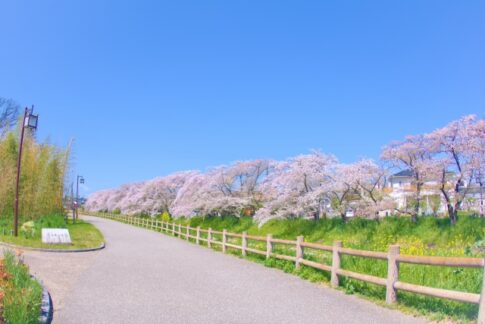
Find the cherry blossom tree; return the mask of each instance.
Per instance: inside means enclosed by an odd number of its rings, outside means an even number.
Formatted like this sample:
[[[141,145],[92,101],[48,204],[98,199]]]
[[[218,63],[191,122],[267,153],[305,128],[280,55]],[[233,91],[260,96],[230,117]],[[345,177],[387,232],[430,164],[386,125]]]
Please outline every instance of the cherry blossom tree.
[[[422,196],[422,189],[426,180],[434,170],[431,166],[432,159],[432,155],[430,151],[430,144],[426,137],[422,135],[416,136],[408,136],[404,141],[392,143],[384,148],[381,155],[381,159],[389,163],[392,168],[411,171],[412,177],[414,178],[413,189],[414,204],[410,210],[407,205],[405,210],[399,210],[402,212],[411,214],[412,220],[416,223],[419,212]]]
[[[187,172],[178,172],[165,177],[154,179],[145,183],[141,189],[144,202],[141,204],[142,210],[152,215],[159,214],[169,211],[172,204],[175,200],[178,192],[183,186],[187,180],[197,173],[193,171],[189,171]]]
[[[340,164],[334,156],[317,151],[280,161],[263,160],[241,161],[228,165],[212,168],[205,172],[192,171],[181,172],[139,183],[124,185],[118,188],[97,192],[89,197],[86,208],[90,210],[118,210],[127,214],[156,214],[169,211],[173,217],[205,215],[252,215],[261,224],[275,218],[307,217],[317,220],[328,215],[341,216],[345,221],[347,211],[351,208],[358,216],[377,217],[379,212],[396,209],[396,202],[385,192],[388,170],[409,170],[413,178],[411,197],[414,204],[399,211],[410,214],[415,222],[423,199],[423,192],[429,194],[429,184],[434,183],[436,187],[434,195],[441,194],[446,202],[451,221],[455,224],[457,215],[473,181],[479,184],[482,203],[485,177],[485,119],[478,120],[473,116],[467,116],[429,134],[406,137],[403,141],[391,143],[382,150],[381,158],[391,169],[385,169],[371,160],[365,159],[349,164]],[[483,202],[480,211],[484,215]]]
[[[438,180],[440,184],[440,190],[446,203],[450,220],[453,225],[457,222],[458,212],[462,203],[470,190],[473,178],[481,168],[483,164],[483,153],[481,148],[477,147],[482,139],[484,133],[480,131],[480,127],[483,127],[483,120],[478,123],[475,116],[471,115],[452,122],[446,126],[426,135],[426,139],[429,143],[430,152],[433,154],[433,166],[438,174]]]
[[[379,211],[392,210],[395,208],[395,203],[384,191],[386,185],[387,171],[382,167],[378,165],[373,161],[368,159],[363,159],[349,166],[347,173],[348,172],[354,180],[350,180],[354,185],[355,191],[359,197],[359,201],[356,209],[358,215],[378,218]]]
[[[187,179],[183,186],[179,190],[176,195],[175,199],[170,208],[170,212],[173,216],[178,217],[185,216],[189,217],[198,215],[204,203],[202,198],[203,190],[206,184],[208,176],[204,174],[197,172]]]
[[[317,151],[310,154],[297,156],[286,161],[274,163],[274,173],[266,179],[262,187],[266,195],[267,202],[264,207],[258,210],[254,218],[261,222],[265,222],[274,218],[289,218],[303,216],[310,216],[317,219],[324,213],[323,203],[325,196],[318,190],[331,180],[331,174],[337,162],[335,156],[327,155]]]
[[[158,178],[145,182],[124,185],[117,189],[101,191],[90,196],[86,204],[86,209],[98,211],[103,210],[112,212],[118,210],[125,214],[146,214],[153,215],[167,211],[175,199],[178,191],[182,187],[186,180],[194,174],[194,172],[180,172],[162,178]]]
[[[484,193],[485,189],[485,119],[480,119],[474,126],[471,131],[471,136],[472,140],[470,144],[472,149],[475,153],[473,156],[473,160],[475,176],[476,181],[479,186],[479,191],[480,199],[479,206],[480,216],[485,218],[485,197]]]
[[[171,210],[172,214],[178,217],[183,216],[190,216],[203,214],[212,215],[222,215],[227,214],[240,215],[246,212],[250,215],[254,214],[255,210],[261,206],[263,194],[259,188],[263,180],[270,173],[271,165],[269,161],[263,160],[255,160],[253,161],[239,161],[229,166],[222,166],[213,168],[204,174],[198,174],[185,184],[178,193]]]

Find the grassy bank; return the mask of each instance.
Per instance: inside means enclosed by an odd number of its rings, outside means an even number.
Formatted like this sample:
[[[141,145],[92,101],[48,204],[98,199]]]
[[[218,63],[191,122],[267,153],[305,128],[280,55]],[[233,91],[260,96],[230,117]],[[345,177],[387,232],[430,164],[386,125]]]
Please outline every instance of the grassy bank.
[[[306,241],[330,244],[337,240],[342,240],[345,247],[376,251],[387,251],[390,244],[400,244],[402,254],[413,255],[485,257],[485,219],[466,217],[461,217],[456,226],[450,226],[448,220],[429,217],[422,218],[415,224],[405,218],[387,218],[380,221],[357,219],[344,223],[339,219],[323,220],[317,222],[303,219],[272,221],[260,228],[249,218],[223,217],[179,219],[175,222],[219,230],[226,229],[231,232],[241,233],[246,230],[249,234],[263,236],[270,233],[276,238],[293,239],[302,234]],[[472,269],[402,264],[400,274],[400,281],[426,286],[477,293],[481,291],[483,271],[479,269]],[[399,292],[399,308],[428,316],[434,320],[451,319],[462,322],[472,321],[477,318],[478,306],[435,298]],[[295,274],[314,282],[329,282],[329,273],[304,266],[297,272],[293,263],[272,259],[268,260],[255,256],[249,256],[255,261],[263,263],[267,266],[279,268],[287,272]],[[385,278],[387,274],[387,262],[349,256],[342,256],[342,268]],[[386,289],[355,280],[342,278],[341,287],[348,293],[356,293],[383,304]],[[331,263],[331,253],[307,250],[305,258],[327,264]],[[275,252],[282,254],[294,255],[294,250],[290,247],[275,245]],[[265,250],[264,243],[259,243],[252,241],[249,246]],[[231,239],[231,243],[240,245],[240,239]]]
[[[1,317],[5,323],[14,324],[33,324],[38,323],[40,313],[42,293],[42,288],[40,284],[30,276],[27,266],[17,259],[12,252],[5,252],[4,257],[0,265],[0,289],[3,309]]]
[[[21,229],[17,238],[10,234],[11,223],[2,223],[0,226],[0,242],[26,247],[36,248],[69,250],[82,249],[97,248],[104,242],[104,238],[100,231],[93,225],[78,219],[75,224],[70,220],[66,221],[62,215],[54,215],[41,218],[34,222],[24,224]],[[72,244],[68,245],[52,244],[43,244],[41,238],[41,232],[42,228],[68,228],[71,238]]]

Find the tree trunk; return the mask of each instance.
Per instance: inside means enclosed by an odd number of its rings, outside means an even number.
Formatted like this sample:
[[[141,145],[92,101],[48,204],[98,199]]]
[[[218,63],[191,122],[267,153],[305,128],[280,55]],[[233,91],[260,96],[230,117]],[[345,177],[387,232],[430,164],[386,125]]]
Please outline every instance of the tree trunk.
[[[447,205],[449,217],[450,219],[451,225],[455,225],[457,221],[457,216],[458,212],[456,208],[454,208],[452,204],[448,203]]]
[[[413,223],[416,223],[418,218],[418,214],[416,213],[412,213],[411,215],[411,219]]]
[[[479,182],[480,196],[479,208],[480,212],[480,217],[483,218],[485,213],[484,211],[485,207],[484,204],[483,189],[483,182],[481,181]]]
[[[341,217],[344,222],[347,222],[346,212],[342,212],[344,213],[341,213]]]
[[[320,212],[318,211],[314,213],[313,216],[314,221],[319,221],[320,219]]]
[[[416,222],[419,215],[420,204],[420,200],[418,197],[416,200],[416,205],[414,209],[414,212],[412,216],[413,216],[412,218],[413,222]]]

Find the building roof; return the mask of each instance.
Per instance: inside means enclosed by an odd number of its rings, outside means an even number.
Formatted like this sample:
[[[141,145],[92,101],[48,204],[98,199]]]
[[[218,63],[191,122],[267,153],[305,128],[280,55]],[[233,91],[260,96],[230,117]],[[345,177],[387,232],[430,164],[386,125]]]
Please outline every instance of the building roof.
[[[392,177],[414,177],[414,171],[408,169],[399,172],[391,176]]]

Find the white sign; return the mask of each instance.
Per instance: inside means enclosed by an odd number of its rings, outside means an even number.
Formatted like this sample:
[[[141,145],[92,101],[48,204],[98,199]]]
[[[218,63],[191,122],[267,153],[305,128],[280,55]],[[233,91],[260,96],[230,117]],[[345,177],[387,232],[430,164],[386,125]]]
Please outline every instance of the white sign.
[[[69,232],[67,229],[42,229],[42,242],[48,244],[72,244]]]

